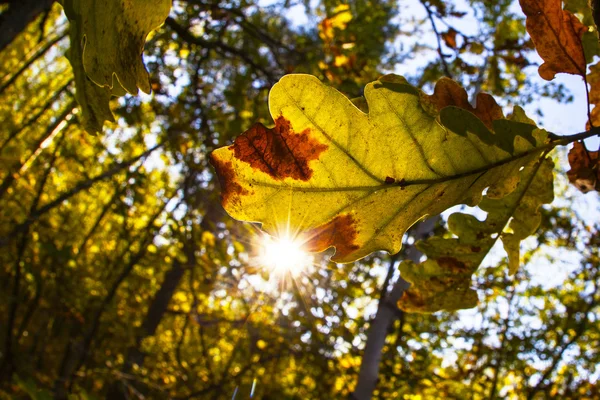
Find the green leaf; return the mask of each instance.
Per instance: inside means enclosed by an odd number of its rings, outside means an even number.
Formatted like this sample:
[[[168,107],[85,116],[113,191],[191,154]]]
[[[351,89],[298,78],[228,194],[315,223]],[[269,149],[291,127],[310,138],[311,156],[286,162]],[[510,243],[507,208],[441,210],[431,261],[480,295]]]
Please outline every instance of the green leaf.
[[[540,206],[553,201],[553,164],[548,158],[530,164],[520,172],[520,181],[515,190],[509,193],[496,193],[494,197],[486,195],[478,206],[488,213],[486,220],[482,222],[471,214],[455,213],[448,218],[449,230],[458,237],[452,238],[432,237],[416,245],[429,259],[419,264],[405,260],[400,266],[401,276],[412,284],[399,301],[399,307],[408,312],[433,312],[441,310],[452,310],[474,307],[477,303],[477,293],[471,288],[471,276],[477,269],[498,238],[502,239],[509,261],[509,272],[514,275],[519,265],[519,249],[521,241],[535,232],[541,221]]]
[[[64,11],[70,22],[71,47],[68,56],[74,71],[77,89],[77,99],[82,109],[85,129],[92,133],[101,132],[103,121],[115,121],[108,105],[111,96],[121,96],[128,92],[136,95],[139,89],[149,94],[151,90],[148,73],[143,63],[142,56],[143,47],[148,33],[162,24],[168,15],[171,5],[171,0],[130,0],[126,1],[114,0],[103,1],[95,0],[63,0]]]
[[[262,222],[266,231],[274,235],[283,229],[300,233],[308,251],[321,251],[333,246],[337,248],[333,261],[351,262],[378,250],[396,253],[400,249],[404,232],[417,221],[428,215],[436,215],[456,204],[477,205],[484,189],[490,187],[492,192],[499,190],[518,173],[520,167],[539,157],[542,150],[549,148],[546,132],[518,121],[500,120],[493,134],[471,111],[453,107],[443,109],[444,119],[436,118],[423,109],[421,102],[424,95],[409,84],[377,81],[366,86],[365,93],[369,114],[362,113],[345,96],[308,75],[287,75],[271,89],[269,101],[270,111],[275,120],[275,128],[269,129],[258,123],[236,139],[233,145],[216,150],[210,157],[221,181],[223,206],[235,219]],[[456,131],[444,125],[452,122]],[[509,143],[505,137],[513,138],[514,143]]]

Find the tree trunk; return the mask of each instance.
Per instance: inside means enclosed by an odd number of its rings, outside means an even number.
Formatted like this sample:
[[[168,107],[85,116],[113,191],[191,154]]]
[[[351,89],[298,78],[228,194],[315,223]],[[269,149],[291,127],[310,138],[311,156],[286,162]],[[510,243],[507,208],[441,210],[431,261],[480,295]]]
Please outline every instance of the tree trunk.
[[[370,326],[360,368],[358,381],[354,392],[351,397],[356,400],[370,400],[378,382],[379,368],[382,352],[389,329],[395,320],[401,315],[402,311],[398,309],[396,304],[406,290],[409,288],[410,284],[400,277],[394,285],[391,291],[381,297],[375,319]],[[415,242],[429,235],[432,231],[439,217],[428,219],[417,226],[415,234]],[[405,250],[405,258],[413,261],[418,262],[422,254],[413,244]],[[390,268],[394,268],[393,264]],[[385,293],[386,288],[383,288]]]
[[[124,375],[129,373],[134,365],[142,366],[144,361],[145,355],[140,349],[143,339],[154,335],[159,324],[167,310],[170,301],[183,276],[185,270],[179,261],[175,260],[171,268],[165,275],[164,281],[159,289],[156,293],[149,307],[139,335],[137,336],[135,345],[129,349],[122,371]],[[127,386],[120,381],[116,381],[111,385],[106,398],[114,400],[128,399],[127,392]]]
[[[0,51],[4,50],[16,37],[20,33],[37,17],[43,13],[48,12],[51,8],[55,0],[12,0],[7,11],[0,15],[0,32],[3,32],[0,36]]]

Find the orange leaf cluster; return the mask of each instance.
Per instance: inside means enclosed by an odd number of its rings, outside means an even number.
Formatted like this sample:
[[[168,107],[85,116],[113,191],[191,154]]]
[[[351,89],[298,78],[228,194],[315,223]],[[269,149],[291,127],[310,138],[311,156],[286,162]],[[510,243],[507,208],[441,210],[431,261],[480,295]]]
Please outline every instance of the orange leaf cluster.
[[[577,17],[570,12],[562,9],[562,0],[520,0],[521,7],[526,16],[526,27],[535,45],[537,51],[545,62],[538,69],[539,74],[543,79],[552,80],[557,73],[566,73],[585,76],[586,72],[586,62],[581,39],[583,34],[587,31],[587,27],[581,23]]]

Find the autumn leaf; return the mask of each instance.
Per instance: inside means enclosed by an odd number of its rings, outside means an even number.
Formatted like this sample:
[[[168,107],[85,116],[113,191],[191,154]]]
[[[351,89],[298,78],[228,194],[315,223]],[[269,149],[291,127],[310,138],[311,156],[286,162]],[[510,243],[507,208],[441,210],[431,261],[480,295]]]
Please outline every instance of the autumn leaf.
[[[571,169],[567,173],[570,182],[576,186],[581,191],[585,193],[593,190],[600,191],[600,159],[598,151],[588,151],[583,142],[575,142],[572,149],[569,151],[568,158]]]
[[[449,230],[457,237],[450,238],[432,237],[416,245],[429,258],[421,263],[415,263],[409,260],[403,261],[400,267],[402,277],[412,284],[399,301],[399,308],[409,312],[434,312],[442,310],[454,310],[474,307],[477,303],[477,294],[471,287],[471,276],[477,269],[498,238],[502,240],[509,259],[509,273],[514,274],[520,264],[519,249],[521,241],[535,232],[541,222],[540,206],[553,201],[553,163],[548,159],[530,163],[520,173],[520,181],[516,189],[500,198],[484,197],[478,207],[488,213],[486,220],[482,221],[470,214],[454,213],[448,219]]]
[[[364,94],[369,112],[365,114],[341,93],[309,75],[287,75],[271,89],[269,100],[270,111],[275,120],[273,129],[258,123],[236,139],[232,146],[220,148],[211,154],[211,161],[221,181],[223,206],[230,215],[238,220],[262,222],[265,231],[274,234],[286,224],[292,232],[300,232],[309,251],[321,251],[333,246],[337,249],[332,261],[351,262],[378,250],[396,253],[400,249],[404,232],[415,222],[428,215],[436,215],[456,204],[478,204],[483,190],[504,192],[515,188],[519,168],[534,159],[546,148],[546,133],[527,122],[504,119],[492,121],[494,133],[471,112],[454,106],[444,107],[437,117],[425,110],[422,101],[425,95],[399,77],[398,82],[376,81],[366,86]]]
[[[447,46],[453,49],[456,49],[457,47],[456,37],[458,32],[457,31],[453,29],[446,30],[448,31],[442,33],[441,36]]]
[[[115,121],[107,104],[111,96],[121,96],[126,92],[137,95],[139,89],[146,93],[150,93],[151,89],[148,75],[141,57],[146,37],[150,31],[161,25],[168,15],[171,5],[171,0],[130,1],[63,0],[64,11],[70,22],[71,47],[68,56],[74,71],[77,89],[77,99],[82,109],[85,129],[92,133],[100,132],[104,121]]]
[[[538,71],[540,76],[546,80],[552,80],[557,73],[566,73],[585,76],[586,72],[586,61],[582,44],[582,35],[589,29],[581,23],[577,17],[570,12],[562,9],[562,0],[520,0],[521,7],[526,16],[526,27],[535,45],[537,51],[544,61]]]

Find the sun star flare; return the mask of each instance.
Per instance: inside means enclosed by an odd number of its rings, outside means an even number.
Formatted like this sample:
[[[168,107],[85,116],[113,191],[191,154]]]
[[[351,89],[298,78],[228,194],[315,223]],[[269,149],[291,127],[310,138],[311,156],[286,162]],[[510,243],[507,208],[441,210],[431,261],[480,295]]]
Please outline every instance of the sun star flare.
[[[313,262],[312,256],[303,248],[304,241],[297,237],[287,234],[275,237],[263,233],[260,243],[258,258],[260,264],[271,272],[278,276],[283,276],[290,274],[294,277],[306,270]]]

